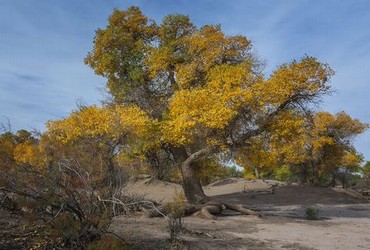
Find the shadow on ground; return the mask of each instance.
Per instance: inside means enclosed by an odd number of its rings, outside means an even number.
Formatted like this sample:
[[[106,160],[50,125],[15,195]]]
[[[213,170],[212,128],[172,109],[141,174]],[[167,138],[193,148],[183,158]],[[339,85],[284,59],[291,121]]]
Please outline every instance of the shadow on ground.
[[[352,196],[334,189],[328,188],[318,187],[310,185],[300,185],[298,186],[285,186],[277,188],[274,194],[267,193],[239,192],[222,195],[213,196],[214,199],[227,202],[242,204],[247,207],[259,210],[267,215],[276,215],[288,217],[304,217],[305,211],[308,207],[317,207],[320,211],[320,216],[323,218],[339,217],[350,218],[370,218],[370,201]]]

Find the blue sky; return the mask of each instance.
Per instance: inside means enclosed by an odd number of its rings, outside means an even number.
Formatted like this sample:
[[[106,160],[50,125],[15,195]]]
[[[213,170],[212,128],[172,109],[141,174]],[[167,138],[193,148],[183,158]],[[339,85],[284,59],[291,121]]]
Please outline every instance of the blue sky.
[[[104,79],[94,75],[93,71],[83,63],[83,59],[91,49],[95,30],[99,27],[104,28],[114,7],[123,9],[133,5],[139,6],[146,15],[158,22],[169,13],[187,14],[198,27],[205,24],[220,24],[225,32],[230,35],[243,34],[253,41],[255,51],[267,63],[266,76],[279,65],[301,57],[305,54],[318,57],[320,61],[328,63],[337,72],[330,82],[337,93],[324,99],[320,109],[332,112],[345,111],[354,117],[370,124],[370,0],[325,0],[321,1],[301,0],[248,0],[202,0],[161,0],[113,1],[109,0],[0,0],[0,123],[10,119],[13,131],[23,128],[28,129],[44,129],[44,124],[47,120],[65,117],[76,107],[76,103],[91,104],[99,103],[104,97]],[[356,147],[370,161],[370,130],[356,139]]]

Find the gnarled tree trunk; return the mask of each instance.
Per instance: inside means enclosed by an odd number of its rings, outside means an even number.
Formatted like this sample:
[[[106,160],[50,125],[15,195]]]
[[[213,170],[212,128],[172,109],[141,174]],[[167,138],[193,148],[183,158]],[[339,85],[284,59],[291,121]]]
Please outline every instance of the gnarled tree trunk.
[[[197,213],[205,217],[214,219],[216,214],[221,214],[223,210],[228,209],[236,211],[246,215],[253,215],[261,217],[261,213],[245,208],[240,205],[229,204],[224,202],[216,201],[205,195],[199,179],[197,178],[195,169],[198,160],[212,153],[213,149],[209,147],[206,147],[190,155],[186,151],[184,147],[170,148],[172,153],[180,164],[181,166],[182,182],[184,193],[189,203],[186,208],[185,214],[187,215]],[[166,207],[162,207],[162,213],[158,213],[158,210],[151,210],[149,214],[150,217],[166,214],[170,211],[165,211]]]
[[[211,148],[205,148],[191,155],[182,163],[181,167],[183,179],[183,187],[185,195],[187,199],[190,204],[195,206],[190,206],[187,210],[192,212],[197,211],[196,213],[210,219],[215,219],[217,214],[221,214],[223,210],[228,209],[239,212],[246,215],[254,215],[259,217],[263,216],[260,213],[246,208],[240,205],[235,205],[213,200],[205,195],[203,189],[199,180],[196,175],[194,168],[196,161],[212,152]]]
[[[199,179],[198,179],[194,170],[194,164],[189,163],[186,161],[182,163],[181,169],[183,180],[182,184],[185,195],[189,203],[194,204],[203,204],[209,200],[209,198],[205,195]]]
[[[183,180],[182,182],[185,195],[189,203],[194,204],[205,204],[210,199],[205,195],[199,179],[197,178],[196,173],[194,167],[197,161],[201,158],[207,155],[211,152],[211,148],[205,148],[198,151],[187,157],[186,161],[183,161],[181,165],[181,169]]]

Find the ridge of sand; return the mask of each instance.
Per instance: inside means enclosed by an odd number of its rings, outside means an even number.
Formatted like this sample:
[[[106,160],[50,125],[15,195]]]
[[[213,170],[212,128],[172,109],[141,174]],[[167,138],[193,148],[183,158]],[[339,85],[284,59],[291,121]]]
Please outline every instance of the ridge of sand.
[[[127,194],[143,196],[147,199],[153,200],[161,203],[171,201],[175,192],[182,192],[182,188],[179,184],[167,182],[152,178],[148,175],[141,178],[132,180],[131,180],[123,190]],[[233,193],[248,192],[267,190],[273,185],[283,186],[285,184],[282,182],[271,180],[248,180],[241,178],[228,178],[226,179],[220,180],[210,184],[203,187],[205,194],[209,196],[215,196],[229,194]]]

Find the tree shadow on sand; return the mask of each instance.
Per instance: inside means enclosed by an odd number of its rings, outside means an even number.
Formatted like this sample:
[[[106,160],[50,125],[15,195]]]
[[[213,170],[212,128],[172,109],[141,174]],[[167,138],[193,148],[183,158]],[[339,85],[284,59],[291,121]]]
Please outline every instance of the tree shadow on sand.
[[[340,192],[331,188],[318,187],[310,185],[299,185],[297,186],[289,186],[279,187],[274,194],[267,193],[239,192],[229,194],[213,196],[214,200],[219,200],[223,202],[229,202],[241,204],[247,207],[261,211],[264,215],[273,215],[298,218],[304,218],[305,214],[305,210],[309,207],[315,207],[319,209],[321,218],[343,217],[344,218],[370,218],[370,201],[351,196],[343,192]],[[227,211],[227,215],[233,215],[233,213]]]

